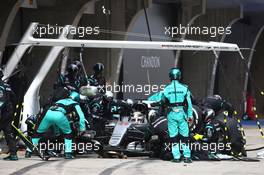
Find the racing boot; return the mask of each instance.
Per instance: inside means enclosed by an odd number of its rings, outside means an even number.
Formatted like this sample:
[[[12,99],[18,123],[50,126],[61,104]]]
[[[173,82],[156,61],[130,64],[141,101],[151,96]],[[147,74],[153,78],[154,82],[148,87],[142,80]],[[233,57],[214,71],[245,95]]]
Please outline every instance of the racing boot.
[[[171,162],[176,163],[180,163],[182,161],[179,159],[172,159]]]
[[[184,163],[192,163],[192,159],[190,158],[185,157],[184,159]]]
[[[73,153],[65,153],[65,159],[74,159],[75,157],[71,154]]]
[[[18,159],[17,154],[10,154],[10,155],[2,159],[4,160],[13,161],[17,161]]]

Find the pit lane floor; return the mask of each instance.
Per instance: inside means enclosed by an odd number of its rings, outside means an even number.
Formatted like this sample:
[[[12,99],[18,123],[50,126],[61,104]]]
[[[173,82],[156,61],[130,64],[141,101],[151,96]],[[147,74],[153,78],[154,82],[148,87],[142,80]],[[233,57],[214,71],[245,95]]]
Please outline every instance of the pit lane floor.
[[[97,158],[97,155],[93,154],[71,160],[66,160],[62,158],[53,158],[48,161],[41,161],[37,156],[30,159],[23,158],[24,152],[19,152],[19,161],[13,162],[0,160],[0,175],[10,174],[14,175],[29,174],[36,175],[57,174],[74,175],[80,174],[115,175],[134,175],[138,174],[151,175],[161,174],[166,175],[180,175],[184,174],[193,175],[203,175],[207,174],[222,175],[256,175],[264,173],[264,162],[263,158],[260,162],[228,161],[222,161],[218,162],[210,161],[196,161],[191,164],[178,163],[178,164],[156,159],[150,159],[146,157],[142,157],[123,159],[109,159]],[[264,139],[262,139],[256,127],[248,127],[245,129],[247,138],[247,148],[252,148],[264,146]],[[257,151],[247,153],[249,157],[256,157]],[[0,155],[1,160],[6,155]]]

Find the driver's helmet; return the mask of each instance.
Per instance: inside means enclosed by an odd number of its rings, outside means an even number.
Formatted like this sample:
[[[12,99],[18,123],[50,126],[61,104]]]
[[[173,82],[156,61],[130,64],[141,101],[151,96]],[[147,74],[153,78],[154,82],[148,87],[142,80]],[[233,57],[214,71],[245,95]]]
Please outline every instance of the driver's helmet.
[[[136,111],[133,113],[133,115],[130,120],[131,122],[138,123],[144,123],[144,120],[145,116],[142,112]]]

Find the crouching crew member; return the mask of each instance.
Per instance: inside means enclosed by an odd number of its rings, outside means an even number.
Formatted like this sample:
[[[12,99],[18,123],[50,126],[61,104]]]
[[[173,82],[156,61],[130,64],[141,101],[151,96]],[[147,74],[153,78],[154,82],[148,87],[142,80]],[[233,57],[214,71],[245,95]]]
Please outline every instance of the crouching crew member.
[[[213,109],[215,114],[215,116],[216,116],[224,111],[227,111],[229,116],[232,116],[234,112],[234,108],[233,107],[230,103],[223,99],[222,98],[220,95],[212,95],[214,96],[210,96],[203,99],[202,103],[202,107],[206,109],[203,110],[209,109],[207,108],[212,109]]]
[[[83,112],[80,107],[79,103],[78,103],[80,99],[80,94],[76,92],[71,92],[70,96],[67,98],[58,101],[52,106],[49,109],[45,115],[37,126],[35,135],[32,138],[32,142],[34,145],[38,145],[38,143],[43,134],[53,125],[57,126],[62,132],[64,135],[64,146],[65,158],[68,159],[72,159],[74,158],[72,152],[72,132],[73,132],[71,127],[70,122],[73,121],[79,120],[79,128],[80,132],[81,132],[86,130],[85,123],[85,117]],[[27,149],[26,156],[26,157],[30,157],[31,155],[31,150]]]

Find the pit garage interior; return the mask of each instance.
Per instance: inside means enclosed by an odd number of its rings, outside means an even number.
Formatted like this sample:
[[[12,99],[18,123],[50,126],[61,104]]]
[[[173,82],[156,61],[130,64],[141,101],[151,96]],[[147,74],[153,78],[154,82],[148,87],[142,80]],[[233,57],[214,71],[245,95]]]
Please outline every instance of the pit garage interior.
[[[25,45],[29,43],[19,43],[32,22],[38,22],[38,27],[47,26],[56,27],[70,25],[90,28],[91,34],[74,35],[72,39],[100,40],[149,41],[172,41],[177,42],[182,40],[209,41],[237,44],[241,50],[244,60],[238,52],[210,51],[200,51],[131,49],[83,48],[83,61],[85,69],[89,76],[93,73],[93,65],[99,61],[105,65],[104,75],[108,84],[113,85],[155,85],[160,86],[169,83],[168,71],[173,67],[181,68],[183,83],[187,84],[195,100],[199,102],[206,96],[218,94],[233,105],[237,112],[239,117],[243,117],[246,111],[247,99],[249,95],[253,97],[256,110],[263,126],[264,110],[264,82],[263,78],[264,72],[264,62],[263,58],[264,52],[264,0],[258,0],[133,0],[9,0],[0,2],[0,63],[3,69],[7,64],[11,57],[18,54],[16,48],[21,45]],[[180,172],[191,174],[222,174],[261,174],[263,170],[263,162],[248,164],[244,162],[225,162],[217,164],[210,162],[202,162],[190,166],[185,165],[181,167],[171,166],[170,162],[143,158],[131,158],[123,160],[115,159],[98,159],[93,155],[88,155],[89,159],[79,159],[73,164],[63,161],[59,164],[55,161],[41,162],[36,162],[37,157],[30,160],[23,160],[18,164],[0,163],[0,174],[5,173],[21,174],[34,173],[45,174],[52,171],[56,174],[72,174],[71,170],[81,173],[86,173],[84,166],[91,165],[89,171],[93,174],[162,174],[166,171]],[[16,95],[16,104],[22,107],[25,94],[53,47],[31,46],[25,53],[8,81]],[[79,58],[81,48],[73,47],[61,51],[41,86],[39,94],[41,108],[47,104],[53,92],[53,86],[58,79],[62,70],[62,60],[68,57],[68,63]],[[232,32],[220,34],[216,32],[212,34],[178,33],[172,36],[172,29],[168,34],[166,29],[179,26],[215,28],[230,28]],[[247,146],[263,147],[263,140],[254,120],[250,125],[246,126]],[[148,87],[147,91],[135,92],[126,91],[122,92],[114,92],[115,97],[119,99],[131,99],[136,100],[147,99],[152,93]],[[58,38],[59,34],[44,34],[42,38]],[[248,153],[248,157],[256,157],[256,151]],[[33,37],[41,38],[36,32]],[[40,166],[45,167],[38,172]],[[2,148],[0,142],[0,153]],[[20,113],[21,109],[16,110]]]
[[[244,63],[239,59],[238,55],[231,53],[219,53],[219,59],[215,77],[212,76],[212,70],[215,62],[213,53],[201,52],[178,51],[174,53],[165,53],[160,58],[162,71],[159,76],[153,76],[152,83],[165,83],[167,74],[166,69],[176,64],[183,70],[183,81],[190,86],[192,92],[195,98],[200,99],[209,94],[220,94],[235,105],[241,113],[244,109],[244,105],[245,95],[248,90],[248,84],[252,82],[250,78],[248,79],[245,67],[249,64],[255,83],[251,91],[255,97],[258,113],[264,114],[263,100],[258,91],[262,89],[255,90],[255,86],[262,87],[261,80],[261,67],[263,64],[259,58],[261,54],[262,32],[262,27],[263,21],[261,18],[263,4],[259,1],[253,1],[243,4],[231,1],[227,2],[216,2],[212,0],[194,1],[189,0],[179,1],[176,0],[162,1],[157,0],[144,2],[140,0],[136,1],[129,0],[123,1],[114,0],[110,1],[104,1],[99,1],[91,2],[93,9],[82,15],[79,20],[78,26],[98,26],[108,32],[102,33],[98,36],[84,36],[87,37],[95,37],[95,39],[120,39],[124,40],[134,39],[149,40],[148,36],[141,38],[136,38],[125,34],[125,32],[139,32],[148,34],[143,8],[145,3],[149,24],[150,34],[164,36],[164,27],[159,27],[160,23],[169,26],[185,25],[200,26],[232,26],[232,34],[213,37],[209,35],[188,35],[184,36],[178,35],[177,38],[182,38],[207,41],[218,41],[236,43],[241,47],[254,49],[256,51],[248,50],[242,51],[246,59]],[[32,21],[37,21],[41,24],[47,24],[65,26],[63,25],[72,24],[80,10],[87,2],[85,1],[76,1],[73,3],[69,0],[39,0],[29,2],[28,7],[32,2],[31,8],[22,7],[18,8],[20,3],[16,1],[1,2],[1,37],[6,39],[1,41],[1,58],[3,64],[7,61],[26,29]],[[87,49],[84,54],[84,58],[85,65],[89,74],[91,73],[91,66],[96,62],[103,62],[106,66],[106,70],[105,74],[109,83],[118,82],[122,80],[130,79],[133,83],[144,83],[145,79],[132,81],[129,75],[129,70],[123,71],[129,64],[125,64],[127,59],[131,59],[129,53],[124,53],[117,49]],[[21,65],[24,68],[21,74],[24,80],[24,90],[29,85],[42,63],[50,48],[38,47],[31,49],[28,53],[24,55]],[[49,82],[44,82],[41,91],[42,97],[48,97],[49,93],[52,89],[52,84],[57,76],[59,60],[53,67],[46,79]],[[70,49],[70,59],[76,59],[78,56],[78,49]],[[123,53],[124,60],[122,66],[116,64],[120,58],[120,53]],[[155,11],[159,11],[162,17],[159,22],[155,18]],[[112,14],[102,13],[102,5]],[[150,55],[160,54],[153,51],[147,52]],[[110,31],[120,31],[124,33],[116,34]],[[13,20],[6,24],[7,19],[11,17]],[[4,30],[6,25],[10,25],[9,30]],[[144,23],[138,28],[136,27],[137,23]],[[136,98],[145,98],[141,95]],[[42,103],[47,99],[42,98]],[[173,58],[165,58],[169,56],[173,56]],[[164,59],[172,59],[165,61],[161,61]],[[161,39],[152,38],[155,40],[163,40]],[[135,67],[140,67],[138,63]]]
[[[164,35],[166,26],[186,25],[200,27],[206,26],[211,27],[216,26],[231,27],[232,33],[228,35],[217,35],[213,37],[209,35],[184,35],[178,34],[175,38],[236,43],[242,48],[249,48],[242,51],[246,60],[241,60],[238,54],[223,52],[219,53],[219,59],[215,61],[213,52],[171,51],[151,51],[112,49],[84,49],[84,61],[88,74],[92,73],[92,65],[97,62],[102,62],[106,68],[105,75],[109,84],[117,83],[130,84],[128,83],[146,84],[150,82],[154,84],[160,84],[168,82],[167,71],[170,67],[179,66],[183,72],[183,81],[188,84],[195,98],[199,100],[209,94],[219,94],[232,103],[241,114],[245,111],[246,93],[252,94],[256,101],[257,113],[263,117],[264,112],[263,99],[260,93],[263,87],[262,74],[263,62],[261,58],[263,38],[263,22],[262,15],[264,7],[262,2],[257,0],[250,1],[230,1],[220,2],[212,0],[155,0],[151,1],[133,0],[106,0],[90,1],[89,9],[82,9],[88,2],[83,0],[77,0],[73,2],[69,0],[41,0],[24,2],[11,0],[1,2],[0,30],[1,34],[1,60],[2,64],[6,63],[31,22],[36,21],[43,25],[55,25],[62,26],[75,23],[80,26],[99,26],[102,32],[98,35],[85,36],[80,39],[141,40],[163,41],[172,39]],[[26,90],[33,79],[51,48],[47,47],[33,47],[25,54],[19,66],[20,72],[9,81],[14,85],[21,80],[21,87],[14,86],[20,102]],[[46,78],[40,91],[41,103],[44,104],[49,96],[57,77],[61,59],[57,59],[56,63]],[[158,58],[158,65],[155,65],[155,60],[151,67],[142,67],[142,56]],[[126,93],[117,95],[119,97],[139,99],[146,98],[145,94]],[[79,48],[70,48],[69,59],[78,59]],[[147,68],[150,77],[140,76],[145,73]],[[144,11],[144,5],[146,9],[149,32]],[[146,34],[143,36],[132,35],[133,33]],[[141,78],[133,76],[136,72]]]

